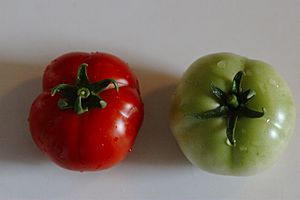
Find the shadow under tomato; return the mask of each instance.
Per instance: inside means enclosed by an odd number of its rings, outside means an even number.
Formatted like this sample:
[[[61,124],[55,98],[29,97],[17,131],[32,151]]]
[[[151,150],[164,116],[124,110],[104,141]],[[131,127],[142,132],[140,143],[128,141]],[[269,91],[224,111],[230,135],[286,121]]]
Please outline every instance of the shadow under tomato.
[[[41,92],[41,80],[42,68],[22,65],[20,64],[0,63],[0,68],[1,72],[0,77],[1,82],[0,89],[0,125],[1,129],[0,136],[0,160],[2,163],[9,162],[19,162],[27,164],[35,164],[44,160],[45,156],[40,152],[33,142],[30,135],[27,119],[32,101]]]
[[[32,140],[29,129],[27,119],[32,102],[41,91],[43,67],[36,67],[19,64],[5,63],[0,63],[0,69],[2,73],[0,75],[0,124],[1,128],[0,137],[0,161],[6,163],[38,164],[48,160],[38,149]],[[181,152],[168,126],[168,116],[170,99],[175,87],[179,80],[176,76],[148,69],[144,69],[138,68],[134,71],[140,80],[141,91],[145,107],[145,112],[144,121],[138,135],[132,151],[124,162],[129,163],[148,165],[154,166],[189,164]]]
[[[139,68],[134,70],[140,82],[142,96],[144,104],[145,112],[143,124],[140,130],[133,148],[133,150],[128,156],[124,162],[128,162],[138,164],[149,165],[153,166],[157,165],[159,167],[165,165],[177,165],[188,164],[188,162],[181,152],[169,128],[168,122],[169,108],[171,96],[174,92],[179,79],[178,77],[147,69],[143,70]]]

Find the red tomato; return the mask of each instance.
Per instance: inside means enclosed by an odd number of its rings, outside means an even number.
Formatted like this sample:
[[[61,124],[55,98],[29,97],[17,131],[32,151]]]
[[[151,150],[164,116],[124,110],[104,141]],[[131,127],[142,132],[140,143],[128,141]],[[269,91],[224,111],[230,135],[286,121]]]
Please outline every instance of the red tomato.
[[[43,92],[33,102],[29,116],[29,122],[31,134],[34,141],[40,149],[46,153],[54,162],[63,167],[69,169],[82,171],[103,169],[108,168],[121,161],[131,149],[143,119],[144,108],[140,95],[138,81],[125,62],[114,56],[106,53],[87,53],[77,52],[63,55],[51,62],[47,67],[44,73],[43,80]]]

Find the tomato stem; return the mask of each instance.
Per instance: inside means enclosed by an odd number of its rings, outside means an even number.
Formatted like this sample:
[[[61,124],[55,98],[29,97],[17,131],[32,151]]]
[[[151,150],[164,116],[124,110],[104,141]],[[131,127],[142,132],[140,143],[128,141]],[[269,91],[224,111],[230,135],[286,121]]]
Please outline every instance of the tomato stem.
[[[117,93],[119,89],[118,83],[113,79],[106,79],[99,81],[95,83],[90,83],[89,79],[87,75],[87,64],[84,63],[79,66],[77,74],[76,82],[74,85],[66,84],[60,84],[56,86],[52,89],[51,94],[53,96],[58,93],[63,97],[58,100],[58,107],[63,110],[66,109],[72,109],[78,114],[82,114],[86,112],[92,108],[104,108],[107,106],[107,102],[100,97],[99,94],[112,83]]]
[[[77,95],[81,97],[82,98],[88,98],[88,97],[90,94],[90,90],[88,88],[82,87],[83,88],[79,88],[77,92]]]
[[[228,95],[228,96],[226,100],[226,103],[230,106],[234,108],[236,108],[240,105],[239,104],[238,100],[236,96],[237,95],[232,94]]]
[[[211,89],[214,96],[220,101],[220,106],[214,109],[205,112],[199,113],[189,113],[188,115],[196,118],[200,120],[205,120],[213,118],[221,117],[225,117],[227,121],[226,135],[229,142],[231,146],[235,146],[236,142],[234,132],[235,134],[235,128],[239,117],[258,118],[262,117],[264,114],[264,108],[262,108],[262,112],[256,111],[246,107],[246,103],[250,100],[254,98],[255,92],[250,89],[243,92],[241,87],[241,83],[243,74],[243,71],[239,71],[234,77],[232,82],[232,86],[229,92],[227,93],[222,90],[213,84],[211,85]]]

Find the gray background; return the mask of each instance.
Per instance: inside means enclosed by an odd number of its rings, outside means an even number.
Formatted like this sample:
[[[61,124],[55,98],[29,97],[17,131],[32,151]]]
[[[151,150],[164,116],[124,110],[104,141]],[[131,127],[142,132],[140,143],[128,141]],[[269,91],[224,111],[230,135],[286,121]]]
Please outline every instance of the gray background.
[[[0,199],[131,199],[257,199],[300,199],[300,173],[299,116],[293,139],[281,159],[270,169],[258,175],[249,177],[228,177],[209,174],[192,166],[180,152],[167,126],[167,115],[170,95],[184,70],[198,57],[214,52],[227,51],[268,62],[285,78],[293,91],[297,107],[300,103],[299,89],[300,67],[300,0],[223,0],[173,1],[169,0],[77,1],[45,1],[41,0],[15,1],[1,0],[0,5],[0,128]],[[31,139],[26,121],[31,102],[41,89],[41,76],[45,65],[58,55],[74,50],[81,51],[104,51],[113,53],[127,61],[139,77],[145,104],[145,120],[133,150],[124,162],[108,170],[92,173],[81,173],[64,170],[53,164],[36,148]]]

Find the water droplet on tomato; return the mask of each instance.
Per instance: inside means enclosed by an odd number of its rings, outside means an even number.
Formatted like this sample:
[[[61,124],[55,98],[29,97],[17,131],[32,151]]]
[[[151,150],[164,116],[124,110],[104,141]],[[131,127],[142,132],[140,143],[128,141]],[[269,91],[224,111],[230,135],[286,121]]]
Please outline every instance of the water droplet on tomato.
[[[101,146],[102,147],[106,146],[102,143]]]
[[[127,152],[132,152],[132,148],[131,148],[127,150],[129,151]]]
[[[222,60],[218,62],[217,65],[218,67],[224,69],[226,67],[227,63],[225,60]]]
[[[269,82],[271,85],[277,88],[279,88],[279,84],[275,81],[276,80],[270,79]]]
[[[245,146],[241,146],[238,148],[242,151],[247,151],[249,149]]]

